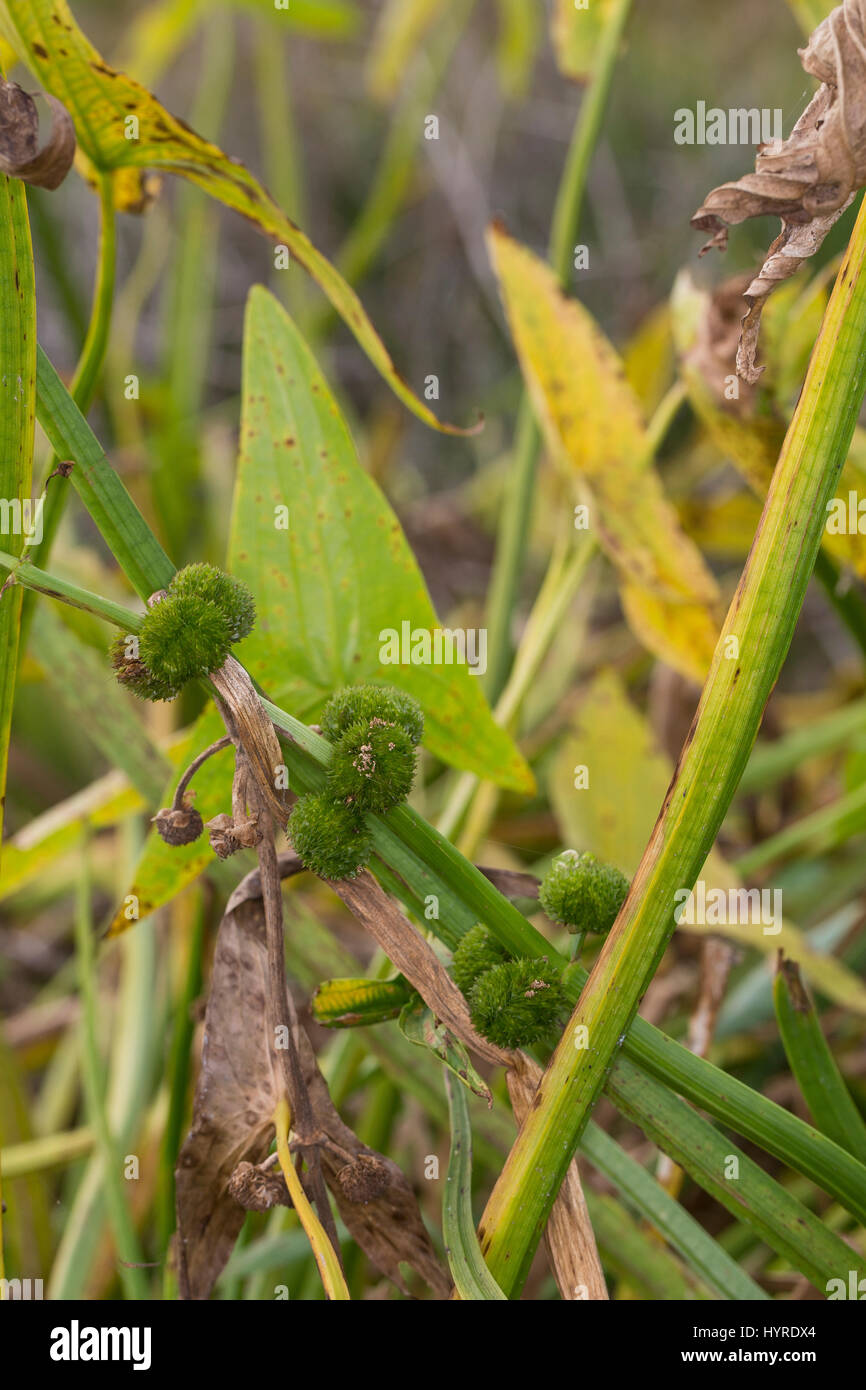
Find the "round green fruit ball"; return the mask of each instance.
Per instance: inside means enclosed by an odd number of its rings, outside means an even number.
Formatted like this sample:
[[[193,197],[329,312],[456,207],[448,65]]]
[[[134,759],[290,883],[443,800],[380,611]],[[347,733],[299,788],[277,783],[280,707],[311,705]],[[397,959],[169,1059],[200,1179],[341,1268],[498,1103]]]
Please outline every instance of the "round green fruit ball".
[[[476,982],[470,996],[470,1013],[474,1027],[490,1041],[501,1047],[511,1049],[530,1045],[555,1030],[558,1026],[565,1002],[558,971],[541,958],[502,963],[485,972]]]
[[[288,824],[288,831],[295,849],[305,867],[320,877],[334,881],[354,877],[368,861],[372,850],[371,839],[363,821],[353,809],[332,799],[329,794],[309,794],[300,798],[293,808]]]
[[[508,953],[490,933],[484,925],[479,923],[474,926],[463,936],[454,952],[452,963],[452,975],[461,992],[468,997],[477,980],[487,971],[508,960]]]
[[[573,850],[566,850],[553,862],[540,887],[539,898],[541,906],[551,920],[567,926],[570,932],[606,934],[614,923],[629,891],[629,881],[618,869],[601,861],[592,853],[580,854]]]
[[[139,636],[139,657],[146,667],[158,681],[178,688],[191,679],[205,675],[223,665],[232,645],[232,636],[227,618],[216,606],[194,594],[169,595],[151,607],[144,619]]]
[[[324,736],[335,744],[348,729],[358,723],[368,723],[373,717],[396,723],[405,731],[414,745],[419,745],[423,738],[424,720],[420,705],[413,697],[392,687],[368,684],[348,687],[336,693],[328,702],[322,714],[320,723]]]
[[[367,722],[358,722],[343,733],[335,745],[333,760],[328,776],[328,786],[333,797],[360,810],[383,813],[405,800],[411,790],[416,768],[417,751],[408,734],[396,723],[374,716]]]

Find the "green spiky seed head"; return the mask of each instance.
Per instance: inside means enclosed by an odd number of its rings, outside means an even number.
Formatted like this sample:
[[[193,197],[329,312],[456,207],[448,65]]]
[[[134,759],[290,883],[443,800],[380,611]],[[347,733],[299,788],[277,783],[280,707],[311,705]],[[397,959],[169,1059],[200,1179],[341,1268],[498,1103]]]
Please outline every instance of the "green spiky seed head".
[[[372,848],[370,836],[361,817],[352,808],[334,800],[327,794],[309,794],[300,798],[293,808],[287,827],[295,849],[306,868],[324,879],[337,880],[354,877],[369,859]]]
[[[542,908],[551,920],[567,926],[571,933],[584,932],[606,934],[612,926],[629,891],[629,881],[616,867],[604,863],[591,853],[580,854],[573,850],[566,850],[553,862],[540,887],[539,898]]]
[[[175,698],[181,688],[178,684],[155,676],[141,660],[137,637],[120,637],[111,645],[109,655],[119,683],[140,698],[152,701],[167,701]]]
[[[469,930],[460,941],[454,953],[452,964],[452,975],[461,992],[468,997],[477,980],[487,971],[508,960],[508,953],[490,933],[484,925],[479,923]]]
[[[565,1001],[558,971],[542,958],[503,962],[488,970],[476,981],[469,1000],[472,1023],[479,1033],[501,1048],[514,1048],[530,1045],[556,1029]]]
[[[255,605],[253,597],[246,585],[234,577],[207,563],[199,562],[187,566],[176,573],[169,586],[169,594],[173,597],[193,596],[211,603],[224,614],[228,622],[233,642],[240,641],[249,634],[255,623]]]
[[[326,705],[320,720],[323,735],[335,744],[349,728],[360,722],[366,723],[375,717],[398,724],[406,733],[415,746],[422,742],[424,727],[424,718],[420,705],[413,697],[392,687],[367,684],[349,687],[337,692]]]
[[[228,619],[221,610],[207,600],[193,594],[169,595],[151,607],[144,619],[139,637],[139,655],[145,666],[159,681],[179,687],[194,678],[205,675],[223,665],[232,645],[232,637]]]
[[[350,804],[363,811],[385,812],[406,799],[411,790],[416,768],[417,750],[410,737],[400,725],[374,715],[369,721],[352,724],[334,745],[333,761],[327,778],[332,797]]]

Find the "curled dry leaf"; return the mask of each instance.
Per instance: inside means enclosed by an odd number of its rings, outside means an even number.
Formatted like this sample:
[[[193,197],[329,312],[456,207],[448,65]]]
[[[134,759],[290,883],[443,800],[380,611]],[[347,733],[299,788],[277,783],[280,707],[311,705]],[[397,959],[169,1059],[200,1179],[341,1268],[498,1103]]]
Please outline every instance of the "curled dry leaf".
[[[219,930],[206,1015],[202,1068],[195,1097],[192,1127],[182,1148],[176,1170],[179,1286],[183,1298],[206,1299],[230,1255],[246,1215],[229,1187],[244,1163],[261,1166],[270,1146],[279,1082],[266,1030],[267,951],[259,869],[242,881],[230,900]],[[306,1033],[298,1027],[295,1036],[303,1082],[322,1141],[321,1166],[347,1229],[375,1266],[402,1289],[401,1263],[414,1269],[440,1300],[448,1297],[451,1281],[437,1259],[409,1183],[396,1164],[366,1147],[341,1119],[332,1102]],[[279,871],[282,878],[303,869],[291,852],[279,855]]]
[[[76,147],[75,130],[71,119],[62,102],[47,94],[45,100],[52,113],[51,133],[43,148],[39,149],[39,116],[35,100],[17,84],[0,78],[0,170],[29,184],[53,190],[63,182],[74,160]]]
[[[743,319],[737,355],[737,373],[750,384],[757,382],[761,371],[755,361],[761,313],[767,297],[778,283],[789,278],[820,247],[828,232],[866,182],[866,0],[846,0],[817,27],[800,55],[804,69],[822,83],[787,139],[760,146],[753,173],[713,189],[692,219],[693,227],[714,233],[702,251],[727,245],[727,228],[756,216],[777,215],[782,219],[782,232],[772,244],[760,273],[748,284],[744,297],[749,310]]]

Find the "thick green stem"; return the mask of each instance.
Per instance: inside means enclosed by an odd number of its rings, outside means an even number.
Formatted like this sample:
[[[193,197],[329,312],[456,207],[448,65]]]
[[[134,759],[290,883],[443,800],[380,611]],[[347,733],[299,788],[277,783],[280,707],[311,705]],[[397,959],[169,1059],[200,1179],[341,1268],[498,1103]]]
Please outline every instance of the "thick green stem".
[[[724,626],[694,724],[626,903],[603,949],[541,1083],[537,1103],[526,1120],[492,1194],[484,1217],[485,1255],[492,1272],[507,1293],[514,1295],[521,1287],[559,1186],[616,1054],[675,927],[676,893],[691,890],[729,807],[790,644],[820,543],[826,510],[849,447],[866,386],[866,211],[862,208],[814,350],[804,388],[781,453],[753,547]]]

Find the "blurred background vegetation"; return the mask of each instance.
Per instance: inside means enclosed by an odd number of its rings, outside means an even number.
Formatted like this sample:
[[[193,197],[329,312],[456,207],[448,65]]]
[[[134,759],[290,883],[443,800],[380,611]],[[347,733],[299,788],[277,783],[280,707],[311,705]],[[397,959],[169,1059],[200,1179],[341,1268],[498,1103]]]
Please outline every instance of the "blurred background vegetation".
[[[493,218],[542,255],[582,89],[559,74],[542,0],[449,0],[392,74],[376,34],[383,6],[368,0],[301,4],[288,37],[265,0],[220,4],[75,0],[75,18],[104,55],[154,90],[166,107],[256,172],[281,205],[353,282],[400,369],[417,392],[432,373],[440,379],[439,416],[464,423],[483,410],[486,429],[471,440],[436,435],[405,412],[301,269],[275,270],[272,244],[194,187],[166,178],[146,213],[118,218],[118,291],[108,355],[90,421],[175,563],[223,562],[237,448],[243,311],[250,284],[265,282],[300,321],[350,422],[363,462],[397,508],[444,623],[482,624],[522,382],[483,237]],[[752,166],[748,148],[674,145],[674,111],[685,106],[781,107],[788,132],[812,90],[795,54],[804,34],[783,0],[766,3],[636,3],[591,170],[580,237],[590,257],[571,285],[621,352],[650,414],[676,377],[666,306],[677,273],[687,265],[702,286],[757,265],[778,228],[765,218],[735,230],[727,257],[697,261],[701,238],[688,223],[708,189]],[[118,1286],[91,1139],[82,1117],[72,930],[80,864],[70,846],[31,865],[0,904],[0,1005],[6,1018],[0,1132],[19,1163],[6,1269],[53,1271],[53,1294],[109,1297]],[[134,1197],[148,1259],[161,1262],[171,1221],[167,1110],[185,1102],[198,1051],[194,1004],[227,890],[238,875],[219,870],[126,937],[102,963],[103,1037],[112,1119],[121,1144],[158,1158]],[[535,868],[571,837],[549,788],[563,763],[578,701],[598,668],[613,667],[670,757],[677,756],[698,692],[661,672],[626,630],[611,577],[601,573],[579,598],[524,707],[521,733],[542,785],[534,802],[504,796],[483,845],[484,862]],[[448,1153],[444,1100],[436,1073],[401,1040],[315,1032],[338,1105],[345,1105],[362,1138],[400,1161],[436,1225],[439,1197],[423,1178],[425,1155]],[[26,854],[30,823],[110,771],[108,759],[78,729],[48,647],[32,646],[21,673],[9,774],[6,832]],[[97,202],[82,180],[71,176],[57,193],[28,190],[36,261],[40,341],[58,368],[71,375],[87,324],[97,245]],[[866,962],[863,903],[866,815],[856,809],[776,871],[791,919],[855,970]],[[806,726],[863,693],[862,653],[814,587],[766,727],[772,734]],[[739,947],[713,1059],[805,1114],[783,1062],[763,956]],[[863,782],[866,717],[801,775],[754,785],[730,817],[725,843],[734,854]],[[758,512],[728,460],[687,410],[669,429],[659,460],[669,494],[683,507],[703,485],[746,499],[710,557],[726,593],[738,577]],[[320,884],[293,883],[289,965],[302,1005],[319,979],[377,966],[366,939]],[[266,1298],[289,1277],[302,1298],[322,1293],[303,1237],[285,1212],[251,1219],[219,1293]],[[594,1172],[596,1234],[617,1296],[694,1297],[694,1284],[679,1265],[653,1262],[603,1200],[611,1191]],[[701,971],[701,942],[680,936],[644,1005],[647,1016],[685,1037]],[[81,508],[68,508],[52,563],[84,586],[123,600],[127,593]],[[145,827],[140,815],[94,835],[88,855],[99,921],[124,893]],[[747,1232],[687,1181],[681,1199],[772,1292],[810,1296]],[[512,624],[518,636],[548,562],[561,493],[544,470],[538,480],[527,569]],[[851,1013],[822,995],[857,1103],[866,1105],[862,998]],[[513,1130],[503,1105],[488,1119],[477,1106],[478,1185],[486,1191]],[[150,733],[166,739],[198,713],[201,698],[187,692],[176,705],[148,709]],[[603,1101],[595,1116],[649,1166],[654,1150]],[[446,803],[452,781],[432,774],[415,798],[432,820]],[[348,1266],[353,1293],[389,1296],[355,1251]],[[97,653],[106,647],[102,625],[69,610],[63,620]],[[851,228],[850,211],[824,245],[813,275],[840,253]],[[30,1164],[26,1145],[60,1134],[48,1163]],[[829,1205],[804,1179],[785,1177],[802,1199],[823,1212]],[[658,809],[648,803],[630,837],[638,844]],[[548,1297],[554,1287],[539,1264],[530,1290]],[[424,140],[424,118],[438,116],[439,140]],[[137,401],[124,395],[130,373],[141,380]]]

